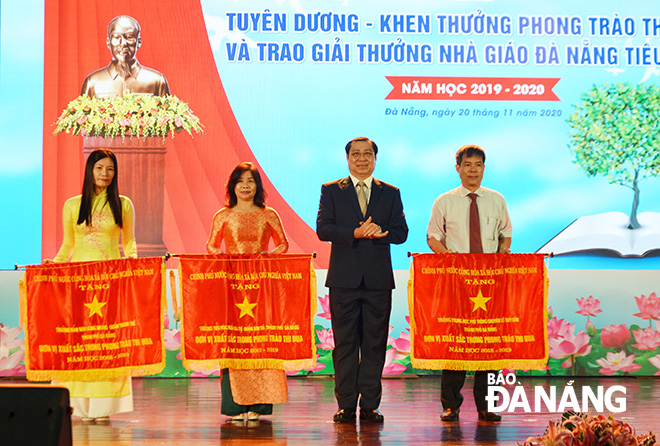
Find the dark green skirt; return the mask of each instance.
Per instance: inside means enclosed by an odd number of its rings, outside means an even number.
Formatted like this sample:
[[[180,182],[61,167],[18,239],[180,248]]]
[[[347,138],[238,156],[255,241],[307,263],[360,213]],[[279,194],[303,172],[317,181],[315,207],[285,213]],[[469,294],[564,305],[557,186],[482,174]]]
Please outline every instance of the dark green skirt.
[[[235,403],[231,390],[229,369],[222,369],[221,388],[221,413],[230,416],[238,415],[249,412],[254,412],[263,415],[271,415],[273,410],[273,404],[267,404],[241,405]]]

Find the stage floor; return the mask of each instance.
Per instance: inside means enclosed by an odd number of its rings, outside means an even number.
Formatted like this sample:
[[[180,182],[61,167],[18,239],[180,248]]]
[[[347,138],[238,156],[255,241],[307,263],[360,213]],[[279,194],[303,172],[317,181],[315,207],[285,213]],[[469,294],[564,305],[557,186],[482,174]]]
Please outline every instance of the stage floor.
[[[292,445],[399,445],[514,445],[528,437],[542,434],[551,419],[559,420],[560,414],[542,413],[505,413],[500,423],[478,422],[472,394],[472,381],[469,377],[463,390],[464,400],[459,423],[443,423],[440,418],[440,377],[397,378],[383,379],[383,399],[380,409],[385,417],[384,425],[334,424],[331,419],[337,408],[333,392],[333,380],[328,377],[313,378],[289,378],[289,403],[274,406],[274,414],[256,422],[233,424],[219,412],[220,388],[218,379],[138,378],[133,380],[135,412],[113,416],[109,425],[83,425],[78,417],[73,419],[72,431],[74,446],[175,445],[198,446],[225,444]],[[660,433],[660,377],[636,378],[574,377],[573,386],[580,390],[584,386],[626,386],[626,411],[615,415],[636,428],[638,435],[650,431]],[[519,378],[533,403],[533,386],[558,386],[558,402],[569,378]],[[0,383],[16,383],[16,381],[3,379]]]

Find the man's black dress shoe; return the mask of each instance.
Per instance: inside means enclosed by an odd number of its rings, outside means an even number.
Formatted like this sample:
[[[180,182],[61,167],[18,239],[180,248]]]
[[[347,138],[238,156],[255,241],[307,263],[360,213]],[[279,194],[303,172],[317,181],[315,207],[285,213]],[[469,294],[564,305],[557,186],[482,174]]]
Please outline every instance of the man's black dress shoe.
[[[347,409],[339,409],[335,415],[334,415],[333,419],[335,423],[349,423],[354,422],[356,418],[356,414],[355,410]]]
[[[485,421],[494,422],[501,421],[501,417],[502,418],[500,414],[496,412],[489,412],[485,410],[479,410],[478,413],[478,419],[481,420]]]
[[[441,416],[441,420],[444,421],[452,422],[460,420],[459,419],[459,414],[460,410],[458,409],[449,408],[444,410]]]
[[[372,423],[384,423],[384,416],[376,409],[368,410],[360,409],[360,418],[361,422]]]

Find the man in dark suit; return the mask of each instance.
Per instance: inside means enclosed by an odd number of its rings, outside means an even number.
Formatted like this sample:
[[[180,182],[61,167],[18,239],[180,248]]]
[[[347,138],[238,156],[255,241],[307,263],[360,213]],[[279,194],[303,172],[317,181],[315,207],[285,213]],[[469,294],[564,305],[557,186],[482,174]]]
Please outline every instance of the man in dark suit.
[[[354,422],[359,398],[361,422],[383,423],[384,417],[378,410],[382,393],[381,376],[385,361],[392,291],[395,287],[390,254],[390,243],[399,244],[406,240],[408,231],[399,190],[394,186],[373,178],[378,149],[375,142],[361,136],[349,142],[345,148],[350,173],[349,177],[323,184],[317,219],[317,234],[321,240],[332,242],[330,261],[326,282],[329,292],[332,327],[335,343],[333,362],[335,373],[335,393],[339,408],[333,419],[339,423]]]

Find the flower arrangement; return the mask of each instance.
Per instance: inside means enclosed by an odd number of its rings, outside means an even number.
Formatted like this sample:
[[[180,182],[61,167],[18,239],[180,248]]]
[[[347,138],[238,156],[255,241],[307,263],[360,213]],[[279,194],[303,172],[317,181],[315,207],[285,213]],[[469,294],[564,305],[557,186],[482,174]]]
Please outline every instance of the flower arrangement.
[[[174,96],[162,96],[127,94],[122,97],[108,98],[100,98],[83,95],[71,101],[64,110],[56,122],[55,134],[62,132],[70,133],[77,135],[81,133],[86,136],[114,137],[137,136],[145,138],[153,136],[165,138],[185,130],[192,136],[192,132],[202,133],[203,129],[198,117],[194,115],[186,103]]]
[[[561,421],[557,423],[550,421],[544,435],[536,437],[529,437],[522,446],[558,446],[581,445],[628,445],[651,446],[656,445],[656,436],[651,432],[641,435],[636,435],[634,428],[627,424],[610,416],[608,417],[602,414],[592,415],[580,413],[569,412],[563,413]]]

